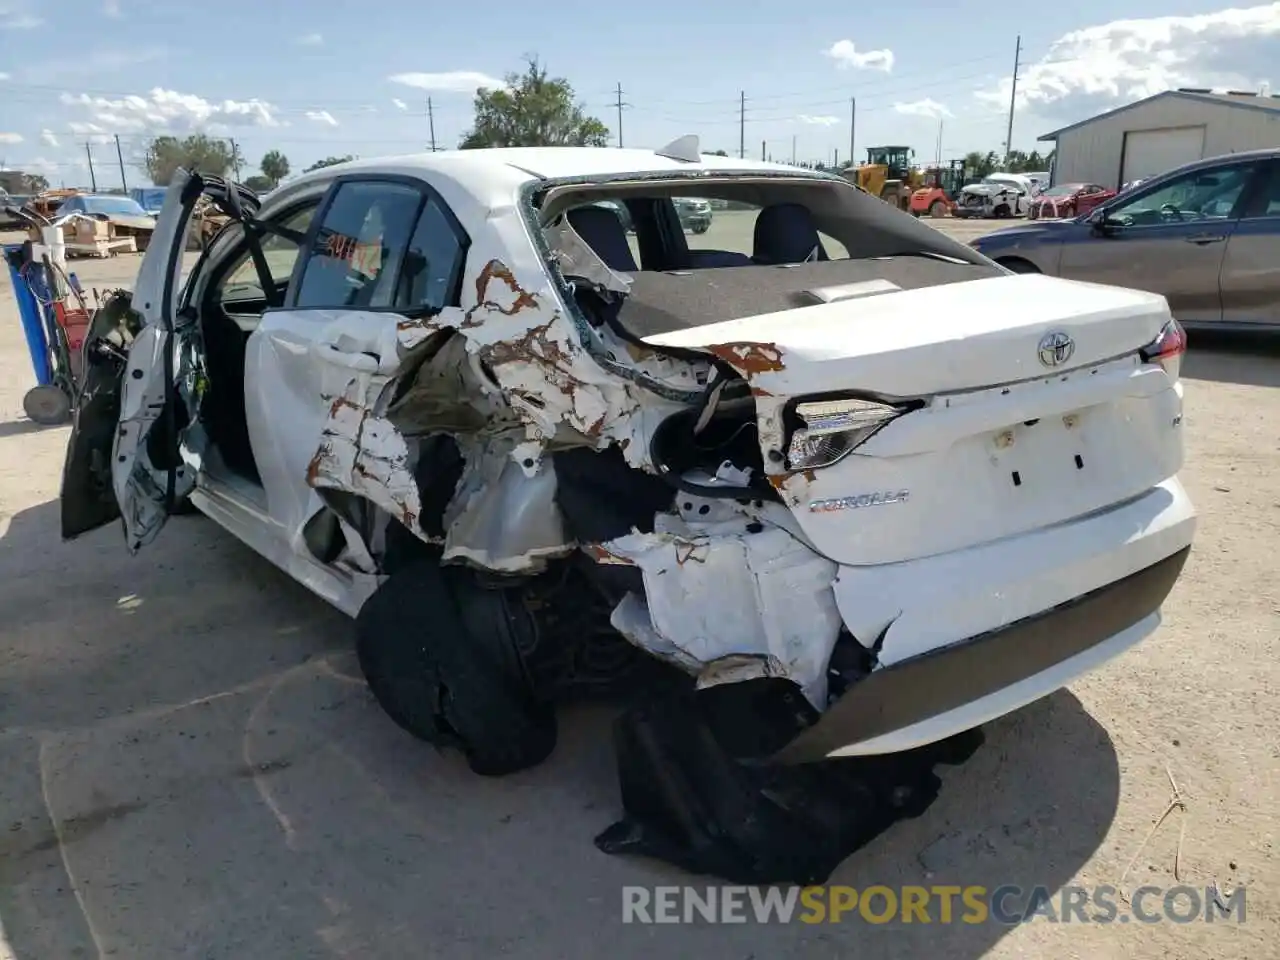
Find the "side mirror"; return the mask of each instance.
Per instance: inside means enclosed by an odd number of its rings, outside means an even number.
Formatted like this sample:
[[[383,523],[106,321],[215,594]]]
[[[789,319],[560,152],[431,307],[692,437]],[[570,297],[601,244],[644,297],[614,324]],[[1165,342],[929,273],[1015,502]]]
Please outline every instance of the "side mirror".
[[[1107,236],[1113,234],[1120,225],[1113,221],[1109,220],[1107,210],[1103,208],[1097,208],[1088,215],[1086,221],[1090,227],[1093,234],[1099,236]]]

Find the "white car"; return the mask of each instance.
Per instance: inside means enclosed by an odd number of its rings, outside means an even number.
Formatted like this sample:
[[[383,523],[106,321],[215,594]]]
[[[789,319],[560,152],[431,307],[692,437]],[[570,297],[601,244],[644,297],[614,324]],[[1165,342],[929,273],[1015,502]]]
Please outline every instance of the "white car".
[[[619,664],[674,663],[704,691],[785,689],[790,713],[775,759],[787,763],[899,752],[952,737],[1046,695],[1150,636],[1191,546],[1196,514],[1176,475],[1183,461],[1181,359],[1186,341],[1160,295],[1009,271],[831,174],[706,155],[682,141],[665,150],[551,148],[441,152],[328,166],[284,185],[259,208],[251,192],[193,175],[174,179],[134,287],[95,317],[88,380],[69,448],[61,503],[66,538],[121,517],[130,553],[153,541],[174,509],[188,503],[355,620],[359,659],[376,698],[398,723],[424,740],[459,744],[478,773],[504,773],[540,762],[555,745],[554,695],[568,671],[591,680],[592,651]],[[681,229],[671,198],[690,195],[759,208],[736,249],[699,249]],[[235,217],[182,283],[183,236],[201,192]],[[625,204],[638,231],[632,242],[604,200]]]
[[[992,173],[978,183],[962,186],[953,215],[960,217],[1000,219],[1025,216],[1030,207],[1030,203],[1036,191],[1031,181],[1021,175],[998,173]]]

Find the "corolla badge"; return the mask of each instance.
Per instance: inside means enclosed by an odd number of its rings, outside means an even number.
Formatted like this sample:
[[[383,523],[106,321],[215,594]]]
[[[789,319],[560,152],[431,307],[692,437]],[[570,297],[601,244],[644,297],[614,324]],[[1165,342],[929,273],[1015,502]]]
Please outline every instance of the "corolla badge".
[[[1051,367],[1059,366],[1067,362],[1073,355],[1075,348],[1075,341],[1065,332],[1056,331],[1046,334],[1038,343],[1038,356],[1040,361],[1044,366]]]
[[[835,498],[811,501],[808,508],[812,512],[830,512],[907,502],[910,495],[909,490],[897,490],[879,491]]]

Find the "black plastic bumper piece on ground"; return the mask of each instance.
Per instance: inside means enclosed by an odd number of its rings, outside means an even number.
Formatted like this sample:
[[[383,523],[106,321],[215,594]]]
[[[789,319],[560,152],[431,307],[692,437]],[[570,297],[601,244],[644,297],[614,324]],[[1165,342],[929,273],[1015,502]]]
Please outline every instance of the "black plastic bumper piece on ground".
[[[814,725],[801,732],[773,758],[781,763],[802,763],[821,760],[837,749],[898,730],[985,697],[1052,667],[1103,642],[1157,611],[1174,586],[1190,552],[1190,546],[1151,566],[1052,609],[982,635],[913,657],[875,671],[851,687]]]
[[[788,682],[750,681],[730,687],[755,687],[752,704],[729,723],[710,706],[714,699],[693,691],[636,707],[620,717],[614,734],[625,817],[598,836],[595,844],[607,854],[638,854],[666,861],[697,874],[711,874],[734,884],[822,883],[840,862],[899,820],[922,814],[936,797],[941,783],[933,770],[937,763],[964,763],[983,741],[977,730],[916,750],[894,755],[791,766],[739,759],[745,749],[756,755],[769,752],[744,743],[758,733],[757,743],[795,729],[788,721],[813,722],[801,715],[808,706]]]

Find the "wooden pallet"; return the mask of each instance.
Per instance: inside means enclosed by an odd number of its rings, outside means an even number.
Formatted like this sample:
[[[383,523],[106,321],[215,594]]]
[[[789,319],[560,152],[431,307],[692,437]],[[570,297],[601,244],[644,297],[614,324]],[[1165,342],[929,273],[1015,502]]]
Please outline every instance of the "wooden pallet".
[[[127,253],[137,253],[137,245],[134,237],[101,238],[91,243],[65,242],[65,249],[67,257],[85,257],[108,258],[122,252]]]

